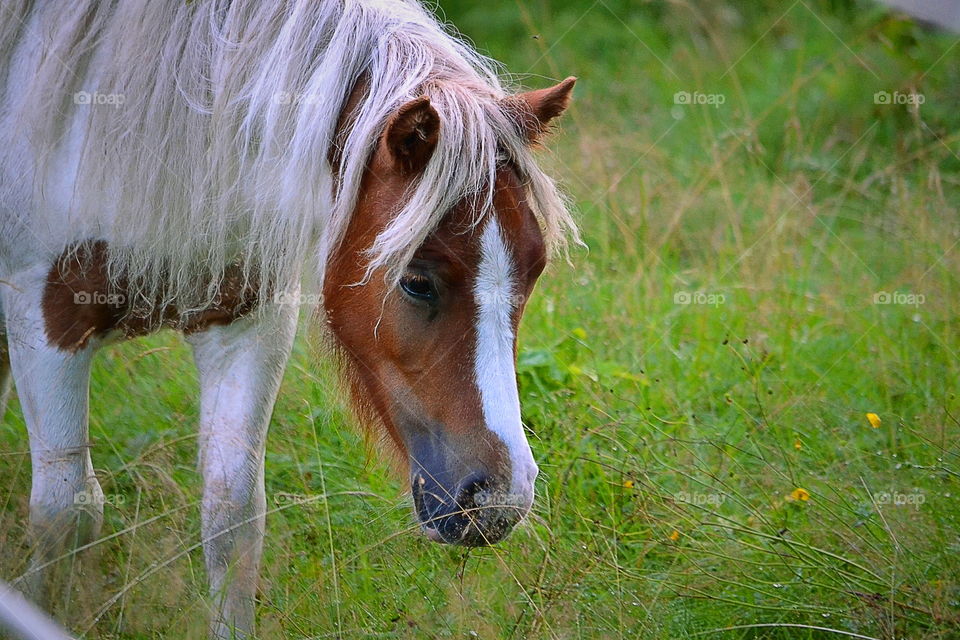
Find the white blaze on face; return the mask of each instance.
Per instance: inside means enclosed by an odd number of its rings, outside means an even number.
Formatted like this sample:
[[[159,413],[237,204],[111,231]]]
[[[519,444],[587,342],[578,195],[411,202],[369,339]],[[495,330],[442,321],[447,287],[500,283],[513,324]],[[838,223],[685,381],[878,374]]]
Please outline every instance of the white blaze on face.
[[[517,285],[511,256],[503,240],[497,220],[490,217],[484,228],[481,239],[481,257],[474,292],[478,308],[475,365],[475,376],[480,395],[483,415],[487,428],[502,440],[508,450],[512,472],[510,502],[527,508],[533,501],[533,483],[538,471],[522,427],[514,358],[514,337],[512,323]]]

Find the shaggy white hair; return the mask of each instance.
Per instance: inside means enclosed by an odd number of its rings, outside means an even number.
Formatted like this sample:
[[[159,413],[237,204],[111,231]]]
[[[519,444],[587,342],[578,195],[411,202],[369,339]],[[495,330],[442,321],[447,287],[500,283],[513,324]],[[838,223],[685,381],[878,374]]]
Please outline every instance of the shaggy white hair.
[[[496,167],[502,153],[517,167],[550,246],[557,246],[577,230],[554,184],[539,168],[501,101],[506,95],[495,65],[442,26],[419,2],[394,0],[70,0],[0,0],[0,87],[8,83],[14,64],[24,65],[25,86],[6,87],[7,98],[0,107],[0,141],[24,135],[33,151],[33,199],[28,222],[38,234],[65,227],[109,242],[111,274],[123,276],[143,299],[203,307],[215,296],[227,265],[241,263],[250,282],[259,282],[261,295],[299,280],[305,262],[314,259],[321,283],[328,256],[345,234],[366,165],[389,116],[406,101],[427,94],[442,121],[438,146],[423,174],[370,251],[370,269],[384,267],[396,278],[417,248],[454,204],[468,196],[479,196],[479,216],[491,205]],[[51,175],[60,170],[56,158],[76,127],[81,141],[80,163],[72,169],[68,220],[44,203]],[[368,86],[342,149],[339,179],[334,182],[329,161],[339,115],[360,77]],[[0,206],[6,206],[9,185],[0,183]],[[39,40],[39,46],[24,46],[24,40]],[[0,150],[0,163],[13,161]]]

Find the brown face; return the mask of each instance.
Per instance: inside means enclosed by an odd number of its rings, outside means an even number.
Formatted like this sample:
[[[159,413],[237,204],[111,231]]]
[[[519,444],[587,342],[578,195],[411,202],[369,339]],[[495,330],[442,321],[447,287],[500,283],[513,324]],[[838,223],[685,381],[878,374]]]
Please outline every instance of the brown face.
[[[493,543],[503,538],[531,507],[537,468],[522,428],[515,372],[517,327],[527,299],[546,262],[544,243],[537,220],[524,201],[524,190],[514,170],[505,166],[497,173],[493,211],[474,227],[475,212],[466,201],[453,209],[417,251],[397,286],[390,285],[379,271],[366,278],[366,251],[389,222],[387,217],[430,156],[436,141],[438,123],[427,100],[421,99],[403,107],[393,119],[372,158],[345,241],[331,257],[324,286],[324,302],[329,324],[354,377],[354,392],[360,403],[374,412],[408,462],[416,512],[425,532],[434,540],[475,546]]]

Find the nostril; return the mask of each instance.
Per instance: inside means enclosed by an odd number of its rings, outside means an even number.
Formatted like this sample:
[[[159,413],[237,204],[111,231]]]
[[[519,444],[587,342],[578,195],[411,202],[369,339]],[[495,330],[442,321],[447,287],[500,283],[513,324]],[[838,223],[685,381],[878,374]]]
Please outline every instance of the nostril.
[[[457,496],[457,502],[461,509],[466,510],[481,508],[489,503],[491,494],[490,489],[490,481],[486,474],[477,473],[470,476],[463,481]]]

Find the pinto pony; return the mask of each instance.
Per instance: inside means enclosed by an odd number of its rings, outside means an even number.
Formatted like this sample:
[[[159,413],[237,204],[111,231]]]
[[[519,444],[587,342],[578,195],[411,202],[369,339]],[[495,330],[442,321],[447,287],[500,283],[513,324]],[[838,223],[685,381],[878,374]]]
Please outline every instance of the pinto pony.
[[[44,596],[51,564],[66,544],[95,540],[101,524],[103,497],[92,467],[87,425],[88,380],[93,353],[106,342],[167,327],[181,330],[192,344],[200,380],[200,465],[203,477],[202,530],[207,571],[216,605],[211,634],[253,633],[255,588],[264,532],[263,454],[269,419],[294,336],[302,290],[322,293],[322,310],[361,412],[374,418],[408,463],[416,515],[431,540],[468,546],[501,540],[531,507],[537,469],[522,427],[514,365],[517,324],[550,251],[577,234],[554,183],[537,167],[530,150],[569,102],[574,78],[547,89],[511,95],[502,86],[496,67],[440,25],[418,2],[367,0],[169,0],[0,0],[0,297],[11,369],[29,433],[32,468],[30,525],[37,549],[24,582],[34,596]]]

